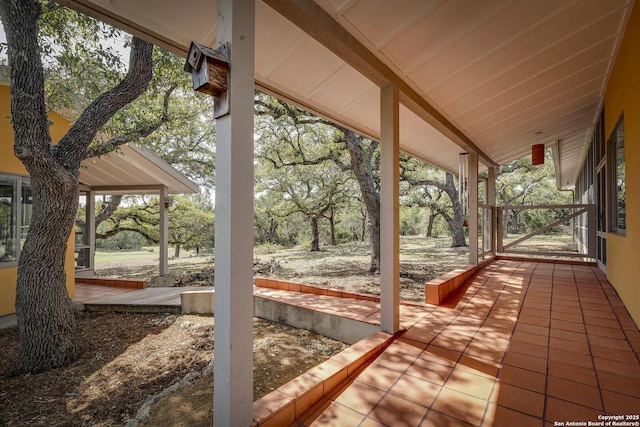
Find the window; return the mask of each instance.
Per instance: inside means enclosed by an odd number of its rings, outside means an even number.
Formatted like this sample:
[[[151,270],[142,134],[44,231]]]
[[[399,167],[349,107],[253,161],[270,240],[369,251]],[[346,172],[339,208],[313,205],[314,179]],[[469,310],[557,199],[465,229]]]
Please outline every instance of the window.
[[[613,233],[625,234],[626,230],[626,192],[625,169],[624,132],[624,121],[622,116],[608,141],[608,144],[609,196],[610,206],[609,210],[610,216],[609,231]]]
[[[28,179],[17,176],[5,175],[0,175],[0,266],[13,266],[18,260],[19,256],[19,252],[23,245],[28,229],[31,218],[32,210],[32,197],[30,183]]]
[[[17,260],[17,247],[16,243],[17,225],[17,178],[0,176],[0,262],[13,262]]]

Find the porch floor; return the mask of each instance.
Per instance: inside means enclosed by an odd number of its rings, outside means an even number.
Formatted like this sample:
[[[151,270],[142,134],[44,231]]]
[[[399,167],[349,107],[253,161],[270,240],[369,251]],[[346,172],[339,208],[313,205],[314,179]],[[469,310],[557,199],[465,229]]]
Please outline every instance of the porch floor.
[[[584,265],[556,264],[525,260],[497,260],[474,275],[457,297],[438,307],[423,304],[401,305],[401,326],[408,329],[353,379],[348,379],[295,421],[296,426],[501,426],[505,425],[552,426],[555,421],[601,421],[599,415],[638,415],[640,411],[640,332],[613,288],[598,268]],[[374,323],[379,323],[379,303],[260,288],[254,291],[264,297]],[[135,290],[91,285],[78,285],[75,300],[94,303],[98,301],[125,304],[179,304],[179,294],[188,288],[163,288]]]
[[[555,421],[602,421],[598,415],[638,415],[640,411],[640,333],[615,291],[598,268],[590,266],[499,260],[484,268],[470,280],[466,293],[446,306],[425,308],[427,312],[402,322],[414,324],[355,378],[347,381],[296,420],[296,426],[508,426],[553,426]]]

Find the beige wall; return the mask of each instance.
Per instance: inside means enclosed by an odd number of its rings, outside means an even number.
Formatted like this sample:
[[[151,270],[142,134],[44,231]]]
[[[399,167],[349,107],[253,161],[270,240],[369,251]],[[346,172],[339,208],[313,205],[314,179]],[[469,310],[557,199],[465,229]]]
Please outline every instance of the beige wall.
[[[13,153],[13,131],[10,120],[10,86],[0,84],[0,173],[10,173],[24,176],[28,176],[26,169]],[[17,267],[0,267],[0,316],[15,313],[15,290],[17,275]],[[69,239],[65,268],[67,275],[67,288],[69,295],[73,298],[75,287],[74,258],[74,232]],[[53,124],[50,128],[53,141],[57,142],[70,128],[69,122],[59,115],[52,112],[48,115]]]
[[[605,137],[609,137],[620,116],[624,113],[626,193],[626,221],[627,225],[626,236],[608,233],[607,238],[607,273],[609,281],[613,284],[636,323],[640,326],[640,284],[639,271],[635,271],[640,257],[640,4],[636,3],[626,29],[625,36],[621,45],[605,95]]]

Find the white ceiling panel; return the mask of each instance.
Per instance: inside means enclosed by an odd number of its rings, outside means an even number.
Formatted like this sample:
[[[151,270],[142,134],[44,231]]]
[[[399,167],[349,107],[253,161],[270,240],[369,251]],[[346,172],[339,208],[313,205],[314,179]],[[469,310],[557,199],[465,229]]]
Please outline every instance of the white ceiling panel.
[[[312,2],[296,1],[256,0],[256,81],[259,86],[375,138],[379,135],[379,89],[373,82],[387,79],[403,88],[407,104],[401,114],[401,148],[434,164],[455,170],[460,146],[477,147],[485,158],[502,164],[528,154],[536,131],[542,132],[542,143],[551,144],[560,139],[561,185],[573,182],[600,105],[605,87],[633,0],[544,0],[528,1],[506,0],[316,0]],[[182,0],[178,2],[143,0],[60,0],[65,3],[183,54],[192,39],[215,47],[216,0]],[[450,136],[451,141],[418,117],[424,118]],[[372,71],[361,65],[365,60]]]

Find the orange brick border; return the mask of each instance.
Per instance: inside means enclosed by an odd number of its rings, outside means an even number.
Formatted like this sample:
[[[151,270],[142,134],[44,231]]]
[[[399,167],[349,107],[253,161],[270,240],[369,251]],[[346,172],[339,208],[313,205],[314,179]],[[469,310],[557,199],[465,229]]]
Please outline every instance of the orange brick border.
[[[479,270],[495,260],[494,258],[480,262],[478,265],[469,265],[463,268],[456,269],[437,278],[430,281],[425,284],[425,301],[429,304],[440,305],[468,279]]]
[[[313,414],[326,401],[325,397],[330,396],[346,382],[352,381],[359,374],[363,367],[370,363],[387,347],[394,341],[398,334],[392,335],[382,332],[378,332],[358,342],[317,366],[282,386],[253,403],[253,427],[272,427],[289,425],[301,417]]]
[[[75,283],[91,284],[96,285],[130,288],[142,289],[148,287],[148,282],[146,281],[125,279],[98,278],[97,277],[93,278],[75,277]]]

